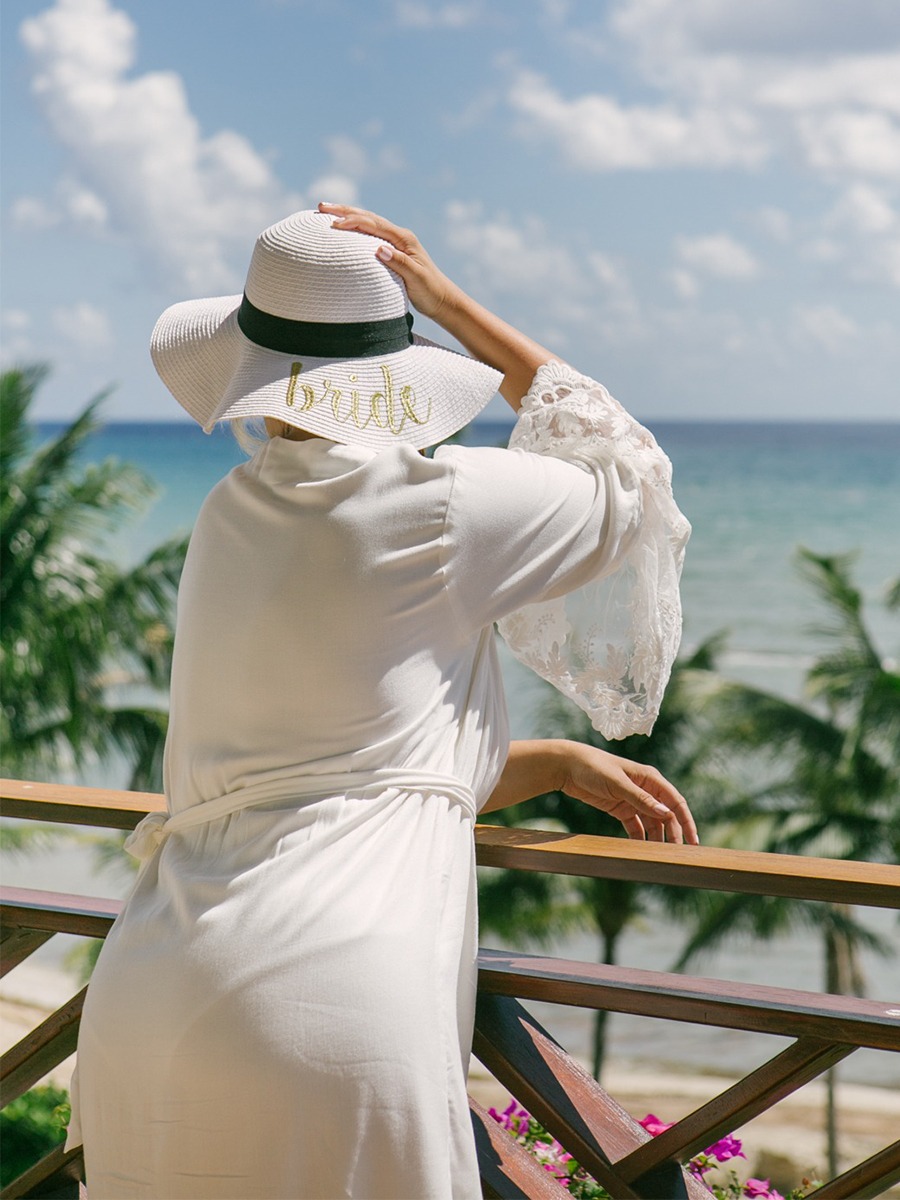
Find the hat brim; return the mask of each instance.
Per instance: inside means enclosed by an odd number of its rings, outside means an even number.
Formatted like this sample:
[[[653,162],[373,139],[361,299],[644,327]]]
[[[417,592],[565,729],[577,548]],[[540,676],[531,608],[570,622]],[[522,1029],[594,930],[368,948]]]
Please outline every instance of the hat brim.
[[[324,359],[286,354],[264,348],[247,339],[237,324],[240,295],[179,303],[166,310],[157,323],[151,339],[151,355],[160,377],[178,402],[209,433],[217,422],[250,417],[272,417],[333,441],[379,448],[400,442],[423,448],[446,439],[473,419],[495,395],[503,375],[465,355],[415,335],[412,344],[402,350],[370,358]]]

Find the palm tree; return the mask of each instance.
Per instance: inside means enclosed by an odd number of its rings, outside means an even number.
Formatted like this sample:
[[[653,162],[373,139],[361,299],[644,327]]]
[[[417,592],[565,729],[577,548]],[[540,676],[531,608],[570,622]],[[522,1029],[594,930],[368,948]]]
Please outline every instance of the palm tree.
[[[505,937],[546,944],[577,929],[587,929],[599,935],[599,960],[610,965],[616,961],[619,940],[627,927],[644,911],[649,898],[672,890],[620,880],[571,878],[538,873],[499,870],[483,872],[479,896],[480,925]],[[677,661],[652,735],[634,735],[612,743],[595,731],[584,713],[554,691],[550,692],[540,711],[543,735],[581,741],[637,761],[654,765],[692,799],[694,810],[703,809],[703,794],[722,796],[723,783],[715,771],[715,753],[686,689],[688,679],[712,671],[723,640],[718,634],[704,642],[690,657]],[[510,825],[534,823],[541,827],[553,826],[574,834],[622,836],[624,831],[614,818],[558,791],[488,815],[498,823]],[[607,1014],[599,1009],[594,1016],[592,1067],[596,1079],[601,1075],[605,1049]]]
[[[767,784],[719,807],[721,831],[727,841],[771,852],[897,862],[900,856],[900,676],[882,659],[864,619],[862,595],[851,580],[852,556],[821,556],[801,548],[798,552],[798,567],[823,604],[827,619],[814,630],[831,645],[808,671],[805,688],[809,706],[709,674],[685,682],[690,698],[713,719],[720,739],[737,753],[752,754],[755,770],[769,773]],[[850,906],[812,904],[773,898],[705,894],[695,903],[694,928],[677,964],[679,968],[740,930],[766,939],[799,925],[815,927],[823,941],[825,991],[862,995],[863,981],[858,952],[865,946],[887,954],[887,945],[855,917]],[[833,1073],[829,1073],[828,1125],[830,1170],[837,1173]],[[888,591],[888,608],[898,607],[900,583]]]
[[[172,643],[172,604],[186,549],[186,537],[168,540],[135,566],[123,570],[96,549],[98,540],[145,504],[154,492],[151,482],[139,469],[113,461],[83,465],[78,456],[98,427],[97,412],[104,395],[94,398],[72,424],[34,451],[27,416],[36,391],[48,372],[45,366],[35,365],[5,371],[0,378],[0,418],[4,435],[0,444],[0,598],[3,626],[0,666],[3,696],[0,724],[6,774],[50,774],[119,752],[129,764],[131,788],[158,789],[167,717],[162,702],[115,702],[113,682],[161,695],[167,684]]]

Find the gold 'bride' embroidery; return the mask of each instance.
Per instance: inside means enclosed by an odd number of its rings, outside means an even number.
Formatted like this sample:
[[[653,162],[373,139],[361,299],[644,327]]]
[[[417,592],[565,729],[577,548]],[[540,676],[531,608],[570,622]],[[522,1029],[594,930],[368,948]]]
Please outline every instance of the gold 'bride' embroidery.
[[[294,362],[291,367],[285,404],[307,412],[319,403],[328,402],[336,421],[341,424],[349,422],[362,431],[371,423],[398,436],[408,422],[418,425],[425,425],[431,416],[431,400],[427,401],[427,409],[422,416],[418,410],[419,400],[412,385],[404,385],[397,390],[388,365],[379,364],[384,387],[363,399],[357,389],[350,389],[349,393],[333,385],[328,378],[321,381],[321,393],[317,395],[314,385],[298,380],[303,368],[302,362]],[[355,383],[358,377],[350,374],[349,381]],[[302,401],[298,396],[298,387],[302,394]]]

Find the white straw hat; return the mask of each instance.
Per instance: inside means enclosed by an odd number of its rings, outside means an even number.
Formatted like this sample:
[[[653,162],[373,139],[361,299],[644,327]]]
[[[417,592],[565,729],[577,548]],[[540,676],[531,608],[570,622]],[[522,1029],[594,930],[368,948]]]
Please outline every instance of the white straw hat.
[[[209,433],[218,421],[247,417],[273,417],[327,439],[379,448],[401,442],[420,448],[438,443],[465,425],[488,403],[500,384],[501,374],[480,362],[411,334],[412,318],[403,281],[375,256],[382,239],[333,228],[330,215],[303,210],[266,229],[256,241],[243,295],[188,301],[169,307],[158,320],[151,337],[151,354],[159,375],[178,402]]]

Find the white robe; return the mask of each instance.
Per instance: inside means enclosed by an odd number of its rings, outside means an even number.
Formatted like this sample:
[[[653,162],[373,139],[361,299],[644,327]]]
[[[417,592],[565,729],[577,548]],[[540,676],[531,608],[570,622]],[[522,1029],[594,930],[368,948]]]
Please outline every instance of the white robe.
[[[608,612],[617,625],[615,653],[570,625],[557,600],[631,571],[630,600],[640,618],[648,591],[671,609],[687,528],[671,501],[665,458],[652,442],[653,471],[608,435],[590,452],[591,433],[568,424],[540,451],[445,447],[429,460],[405,445],[376,452],[327,442],[273,440],[213,488],[198,518],[180,588],[165,777],[171,825],[151,818],[132,843],[144,860],[135,888],[107,941],[92,980],[81,1025],[71,1145],[83,1135],[90,1200],[237,1200],[354,1197],[364,1200],[473,1200],[481,1194],[464,1089],[475,993],[476,918],[472,824],[505,762],[509,735],[492,623],[505,619],[514,651],[585,706],[610,709],[612,660],[630,700],[650,721],[677,646],[677,632],[662,638],[645,687],[647,649],[623,624],[621,595]],[[648,436],[593,382],[552,363],[539,371],[515,435],[526,438],[586,406],[596,429],[613,413],[645,447]],[[666,520],[653,521],[660,494]]]

